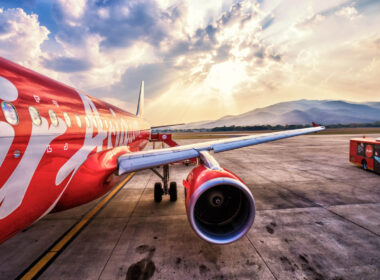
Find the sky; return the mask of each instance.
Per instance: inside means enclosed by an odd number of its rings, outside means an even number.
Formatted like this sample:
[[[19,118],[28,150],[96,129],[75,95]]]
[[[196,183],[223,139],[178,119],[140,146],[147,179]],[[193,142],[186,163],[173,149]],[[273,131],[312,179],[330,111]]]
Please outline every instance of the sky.
[[[167,0],[108,0],[27,0],[0,0],[0,55],[131,112],[135,113],[140,81],[145,80],[145,117],[154,125],[189,122],[216,119],[226,115],[234,115],[280,102],[304,99],[337,99],[355,102],[380,101],[380,0],[347,1],[339,0],[322,1],[318,0],[288,1],[272,0],[241,1]]]

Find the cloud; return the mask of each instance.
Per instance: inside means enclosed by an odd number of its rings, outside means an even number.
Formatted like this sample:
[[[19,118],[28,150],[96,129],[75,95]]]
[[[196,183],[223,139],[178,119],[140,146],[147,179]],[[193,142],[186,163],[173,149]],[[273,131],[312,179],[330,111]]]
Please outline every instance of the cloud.
[[[204,109],[204,105],[213,99],[214,108],[219,108],[219,115],[231,110],[233,103],[233,96],[251,73],[256,76],[266,71],[269,66],[281,61],[282,55],[272,46],[268,46],[259,38],[262,31],[262,21],[256,19],[259,15],[258,6],[246,0],[231,6],[208,23],[195,29],[193,25],[187,21],[193,6],[189,4],[177,3],[171,5],[165,10],[159,10],[157,5],[152,5],[156,10],[142,9],[150,2],[142,2],[138,5],[121,3],[114,6],[103,4],[99,8],[89,3],[82,19],[85,23],[78,26],[66,26],[63,33],[58,33],[55,39],[69,51],[63,57],[70,55],[77,58],[86,56],[88,61],[93,61],[92,68],[88,70],[86,76],[76,75],[70,82],[86,85],[89,91],[99,97],[106,96],[132,103],[136,102],[138,88],[141,80],[145,80],[147,101],[151,104],[147,113],[147,118],[154,119],[163,106],[167,115],[174,114],[180,107],[187,107],[190,113],[186,117],[194,117],[194,112],[199,112],[198,107]],[[153,59],[141,59],[135,64],[116,56],[112,63],[112,72],[96,71],[115,54],[123,54],[127,57],[132,57],[131,47],[141,44],[147,46]],[[145,36],[150,36],[146,30],[137,35],[140,25],[139,21],[129,24],[136,16],[138,9],[144,10],[142,25],[151,26],[159,26],[161,30],[160,36],[145,41]],[[229,105],[217,104],[224,101],[220,97],[227,93],[231,96]],[[120,38],[122,29],[131,27],[133,31],[127,33],[125,38]],[[196,100],[193,104],[194,108],[190,110],[188,98],[182,99],[182,95]],[[110,29],[110,25],[118,27],[113,35]],[[124,6],[124,16],[117,15]],[[195,115],[197,119],[204,117],[203,113]],[[168,106],[171,99],[176,106]],[[112,38],[118,38],[118,42],[114,43]],[[54,68],[61,71],[66,67]],[[99,10],[103,20],[99,20]],[[89,22],[89,15],[94,15]],[[96,41],[89,43],[90,38]],[[87,30],[79,30],[85,26]],[[102,73],[102,78],[97,74]]]
[[[267,16],[262,20],[261,25],[263,30],[264,30],[268,28],[274,23],[275,19],[275,17],[271,14]]]
[[[6,58],[20,62],[25,66],[36,67],[43,55],[41,48],[42,43],[48,39],[49,31],[46,27],[40,25],[37,14],[26,14],[20,7],[15,9],[8,9],[4,10],[0,9],[0,55]]]
[[[222,44],[221,46],[217,48],[216,56],[214,57],[214,61],[217,62],[222,62],[226,60],[230,57],[230,51],[232,47],[231,45],[227,44]]]
[[[119,81],[111,87],[95,89],[95,93],[102,92],[115,97],[121,92],[128,93],[121,97],[125,100],[135,99],[140,80],[145,80],[147,98],[160,98],[163,92],[176,87],[180,84],[184,87],[190,87],[194,84],[208,80],[210,74],[214,88],[216,76],[228,79],[228,73],[215,73],[219,71],[224,71],[224,67],[213,67],[233,59],[238,61],[228,64],[243,71],[245,67],[239,61],[248,58],[257,47],[258,41],[252,35],[252,31],[260,31],[260,26],[255,23],[252,15],[256,14],[256,7],[242,3],[232,6],[213,21],[189,34],[185,30],[180,28],[187,25],[180,21],[175,28],[168,28],[167,38],[161,43],[159,48],[155,48],[157,56],[163,59],[155,63],[148,63],[128,67]],[[263,53],[260,62],[261,66],[268,59],[280,61],[280,55],[268,49],[263,45],[259,45]],[[175,14],[175,21],[180,20],[178,16],[187,14],[185,7],[171,7],[171,13]],[[234,32],[236,28],[240,32],[228,37],[226,32]],[[185,90],[173,94],[182,94]],[[251,38],[247,40],[242,34]],[[252,64],[259,63],[253,59]],[[231,89],[230,84],[226,88]],[[172,17],[165,14],[165,17]],[[182,30],[180,34],[178,29]],[[218,95],[217,91],[213,91]]]
[[[89,70],[92,66],[90,62],[86,60],[76,59],[78,58],[62,57],[57,57],[50,60],[46,58],[43,62],[43,64],[46,68],[61,72],[65,72],[69,73],[82,71]]]
[[[143,39],[151,44],[156,45],[160,42],[165,35],[165,29],[161,22],[161,14],[155,2],[150,0],[142,1],[105,1],[101,2],[97,1],[85,1],[61,0],[55,8],[55,12],[61,23],[66,23],[66,26],[59,31],[57,35],[61,40],[69,41],[70,40],[81,42],[82,39],[80,34],[94,34],[99,35],[102,39],[100,44],[104,49],[115,48],[128,47],[135,42]]]
[[[143,79],[145,83],[145,92],[146,102],[158,96],[168,88],[176,79],[178,74],[175,69],[168,64],[163,62],[157,62],[159,63],[143,64],[133,67],[128,67],[120,78],[120,81],[109,87],[103,87],[97,88],[91,91],[93,94],[106,95],[113,98],[118,98],[121,100],[134,103],[137,102],[138,94],[140,86],[140,83]]]
[[[174,119],[180,122],[216,118],[228,114],[236,114],[280,101],[318,96],[322,98],[339,98],[346,96],[358,101],[363,97],[361,92],[365,91],[368,100],[375,97],[378,86],[380,33],[376,28],[380,23],[380,19],[374,11],[380,10],[379,1],[370,1],[365,4],[342,0],[320,1],[244,1],[164,0],[67,1],[61,0],[53,4],[52,18],[54,25],[41,26],[36,14],[17,9],[8,9],[0,11],[0,54],[75,87],[80,88],[95,96],[129,108],[134,113],[140,82],[145,79],[147,116],[154,124],[167,123]]]
[[[314,27],[325,20],[326,18],[326,17],[320,14],[315,14],[301,22],[296,24],[296,27],[302,30],[309,29]]]
[[[74,26],[79,24],[80,20],[84,13],[86,8],[86,0],[58,0],[58,6],[60,7],[59,11],[61,16],[63,17],[67,24]]]
[[[131,103],[123,100],[121,100],[117,98],[108,97],[104,97],[102,100],[110,104],[122,109],[126,110],[126,111],[134,113],[135,112],[137,107],[136,104]]]
[[[349,20],[353,20],[359,16],[358,12],[355,8],[355,7],[350,6],[352,7],[345,7],[339,10],[335,13],[336,15],[348,18]]]
[[[155,63],[159,61],[152,46],[144,42],[136,42],[132,45],[128,47],[112,49],[105,52],[101,50],[101,46],[102,37],[98,35],[90,35],[86,34],[81,45],[77,45],[70,42],[57,40],[63,46],[64,52],[56,57],[55,54],[51,56],[52,62],[62,62],[62,57],[70,57],[70,59],[76,61],[75,70],[81,72],[76,74],[70,75],[70,83],[86,90],[92,90],[98,88],[111,87],[116,84],[122,79],[123,75],[128,68],[132,68],[147,63]],[[62,67],[56,70],[67,71]],[[108,92],[104,92],[104,96]]]
[[[380,49],[380,38],[376,39],[374,42],[375,46],[378,46],[376,47]]]

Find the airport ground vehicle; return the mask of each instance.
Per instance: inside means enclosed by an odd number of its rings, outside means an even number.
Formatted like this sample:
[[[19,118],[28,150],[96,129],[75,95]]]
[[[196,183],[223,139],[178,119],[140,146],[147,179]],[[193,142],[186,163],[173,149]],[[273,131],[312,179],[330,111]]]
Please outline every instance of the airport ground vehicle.
[[[350,155],[349,160],[353,163],[360,166],[365,170],[371,170],[375,172],[380,174],[380,138],[374,139],[376,138],[368,138],[362,137],[364,138],[354,138],[350,140]]]

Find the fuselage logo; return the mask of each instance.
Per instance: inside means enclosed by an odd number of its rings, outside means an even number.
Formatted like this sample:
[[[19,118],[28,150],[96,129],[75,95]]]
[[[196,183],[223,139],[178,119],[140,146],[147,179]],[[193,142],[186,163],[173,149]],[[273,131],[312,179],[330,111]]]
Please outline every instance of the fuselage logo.
[[[373,155],[373,149],[372,145],[367,145],[366,148],[365,152],[366,156],[366,157],[371,158]]]

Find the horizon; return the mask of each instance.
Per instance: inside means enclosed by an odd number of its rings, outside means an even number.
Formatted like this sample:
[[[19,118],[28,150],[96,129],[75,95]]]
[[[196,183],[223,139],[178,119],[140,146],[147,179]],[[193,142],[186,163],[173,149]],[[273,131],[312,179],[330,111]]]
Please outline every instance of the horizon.
[[[145,80],[145,117],[153,125],[159,125],[217,120],[228,115],[235,116],[279,103],[303,100],[336,100],[354,103],[379,102],[380,74],[380,30],[375,27],[380,26],[380,1],[372,0],[355,2],[339,0],[324,2],[313,0],[301,1],[223,1],[215,2],[162,0],[130,1],[61,0],[53,1],[42,0],[24,1],[0,1],[0,55],[33,70],[85,92],[132,113],[136,110],[140,81]]]
[[[262,107],[258,107],[244,112],[232,115],[225,115],[221,117],[215,119],[211,119],[199,121],[196,122],[201,122],[216,121],[225,117],[233,116],[237,116],[245,114],[253,111],[257,109],[261,109],[269,107],[275,105],[283,103],[287,103],[301,101],[336,101],[348,103],[352,104],[356,104],[375,103],[380,103],[380,100],[376,101],[366,101],[356,102],[348,100],[328,99],[300,99],[296,100],[293,100],[280,102],[271,104],[267,106]],[[185,125],[187,124],[191,124],[189,123],[185,123]]]

